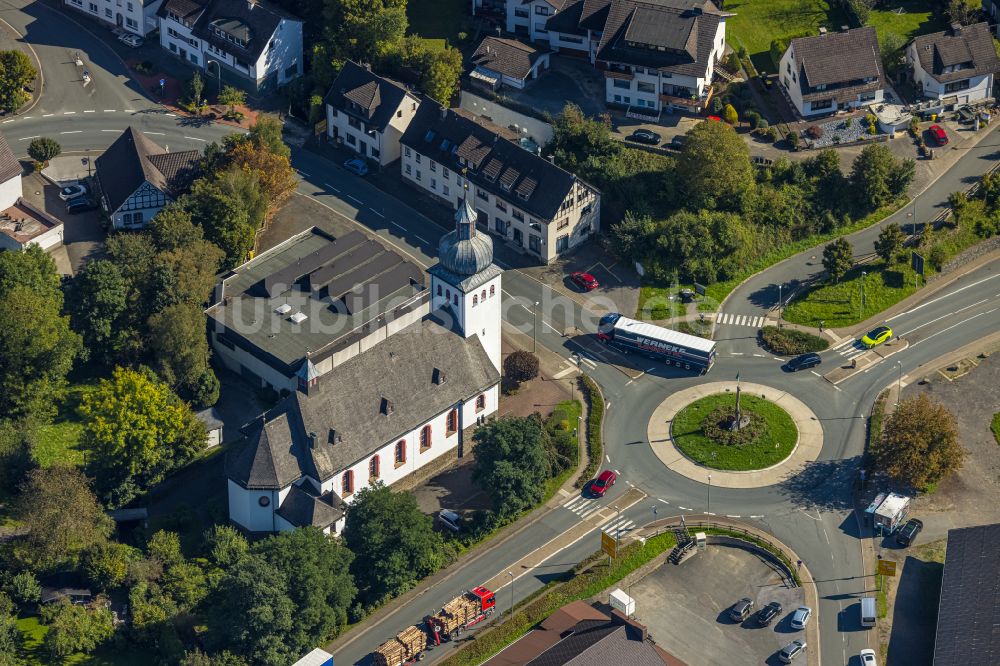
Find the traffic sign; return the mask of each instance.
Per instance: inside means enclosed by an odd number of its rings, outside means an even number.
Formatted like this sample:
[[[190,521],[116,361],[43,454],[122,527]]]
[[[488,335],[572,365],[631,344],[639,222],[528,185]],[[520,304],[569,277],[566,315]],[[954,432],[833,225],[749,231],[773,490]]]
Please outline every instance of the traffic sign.
[[[617,558],[617,544],[614,537],[606,532],[602,531],[601,534],[601,550],[612,558]]]
[[[911,250],[911,268],[919,275],[924,276],[924,257],[916,252]]]
[[[895,577],[896,569],[896,562],[892,560],[882,559],[878,561],[878,568],[877,572],[879,575]]]

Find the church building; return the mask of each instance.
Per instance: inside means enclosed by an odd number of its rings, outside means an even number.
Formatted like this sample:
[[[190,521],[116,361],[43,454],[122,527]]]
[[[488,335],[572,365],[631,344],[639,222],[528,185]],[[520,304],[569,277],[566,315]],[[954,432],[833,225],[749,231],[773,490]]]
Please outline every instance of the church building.
[[[246,426],[246,441],[227,455],[226,466],[230,520],[250,532],[274,532],[312,525],[334,535],[343,529],[345,508],[358,491],[375,482],[394,484],[438,458],[462,450],[464,431],[497,412],[500,380],[501,269],[493,263],[492,240],[475,228],[475,209],[467,202],[455,213],[456,228],[439,241],[439,263],[428,269],[430,287],[424,287],[423,271],[380,244],[356,232],[335,239],[315,228],[294,237],[233,271],[216,290],[216,303],[207,311],[213,348],[225,363],[259,386],[267,384],[286,394],[278,405]]]

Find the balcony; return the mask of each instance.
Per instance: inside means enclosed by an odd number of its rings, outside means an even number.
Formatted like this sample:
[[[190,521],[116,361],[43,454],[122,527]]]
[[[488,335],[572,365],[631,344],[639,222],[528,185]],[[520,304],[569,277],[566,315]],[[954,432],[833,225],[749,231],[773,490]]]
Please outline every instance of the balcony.
[[[670,104],[677,107],[682,107],[693,110],[700,110],[705,108],[709,103],[714,93],[714,87],[709,85],[704,96],[692,99],[690,95],[673,95],[665,93],[661,93],[659,97],[662,104]]]
[[[635,77],[634,74],[626,72],[611,70],[605,70],[606,79],[607,78],[632,81]]]

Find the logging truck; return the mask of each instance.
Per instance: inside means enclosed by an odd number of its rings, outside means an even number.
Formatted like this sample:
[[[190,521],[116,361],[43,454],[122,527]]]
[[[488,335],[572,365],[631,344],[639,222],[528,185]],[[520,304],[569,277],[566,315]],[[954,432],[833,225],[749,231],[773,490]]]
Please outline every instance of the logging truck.
[[[495,605],[495,594],[488,589],[480,586],[469,591],[445,604],[440,611],[425,618],[422,625],[409,627],[377,648],[373,654],[373,660],[376,666],[401,666],[421,660],[426,650],[458,637],[465,631],[493,614]]]

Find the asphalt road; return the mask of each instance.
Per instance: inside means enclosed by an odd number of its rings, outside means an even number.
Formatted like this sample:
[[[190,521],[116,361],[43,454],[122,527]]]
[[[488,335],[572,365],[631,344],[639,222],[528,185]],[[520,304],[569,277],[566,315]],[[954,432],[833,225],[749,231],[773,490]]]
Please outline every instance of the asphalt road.
[[[1000,282],[995,264],[974,271],[924,304],[894,318],[890,323],[911,342],[908,349],[834,387],[813,373],[784,374],[779,361],[759,348],[750,327],[718,327],[719,360],[707,378],[693,377],[645,360],[636,364],[596,342],[593,334],[600,303],[589,309],[516,269],[518,257],[498,246],[497,257],[505,266],[503,324],[537,336],[538,343],[576,363],[600,384],[607,400],[606,466],[620,471],[620,481],[601,501],[572,498],[496,550],[488,548],[410,602],[398,604],[391,616],[353,630],[335,658],[342,663],[363,662],[371,649],[469,587],[509,571],[512,563],[586,519],[595,526],[588,535],[558,552],[536,569],[514,572],[513,597],[520,599],[598,548],[598,528],[619,525],[632,529],[650,521],[655,506],[659,517],[707,512],[756,522],[796,550],[818,581],[823,662],[844,663],[869,643],[869,633],[859,629],[855,598],[872,588],[871,563],[864,563],[850,496],[864,444],[866,412],[878,391],[893,381],[919,376],[919,366],[997,329],[1000,324]],[[824,425],[824,446],[820,459],[805,472],[776,486],[759,489],[723,489],[682,477],[664,468],[645,441],[647,420],[657,405],[672,393],[704,381],[733,378],[738,370],[744,379],[786,388],[809,406]],[[44,96],[30,112],[0,124],[16,153],[23,153],[31,136],[54,136],[68,151],[103,150],[127,124],[134,124],[160,144],[176,150],[199,147],[234,130],[228,126],[190,124],[163,111],[137,89],[112,50],[45,5],[6,2],[0,5],[2,17],[28,36],[38,53],[46,80]],[[432,263],[439,237],[446,231],[405,204],[311,152],[293,149],[292,161],[302,177],[298,192],[365,226],[425,265]],[[762,314],[773,304],[768,285],[806,279],[818,269],[806,263],[813,250],[776,266],[735,291],[725,311]],[[996,129],[917,200],[918,213],[942,205],[949,193],[988,167],[996,150]],[[634,485],[648,496],[618,517],[610,507]],[[74,78],[77,68],[70,59],[78,47],[94,79],[93,90]],[[858,253],[866,252],[878,229],[869,229],[852,238]],[[497,590],[501,609],[509,605],[510,587]],[[839,361],[837,351],[824,353],[825,364]],[[562,333],[573,327],[583,333],[568,337]]]

